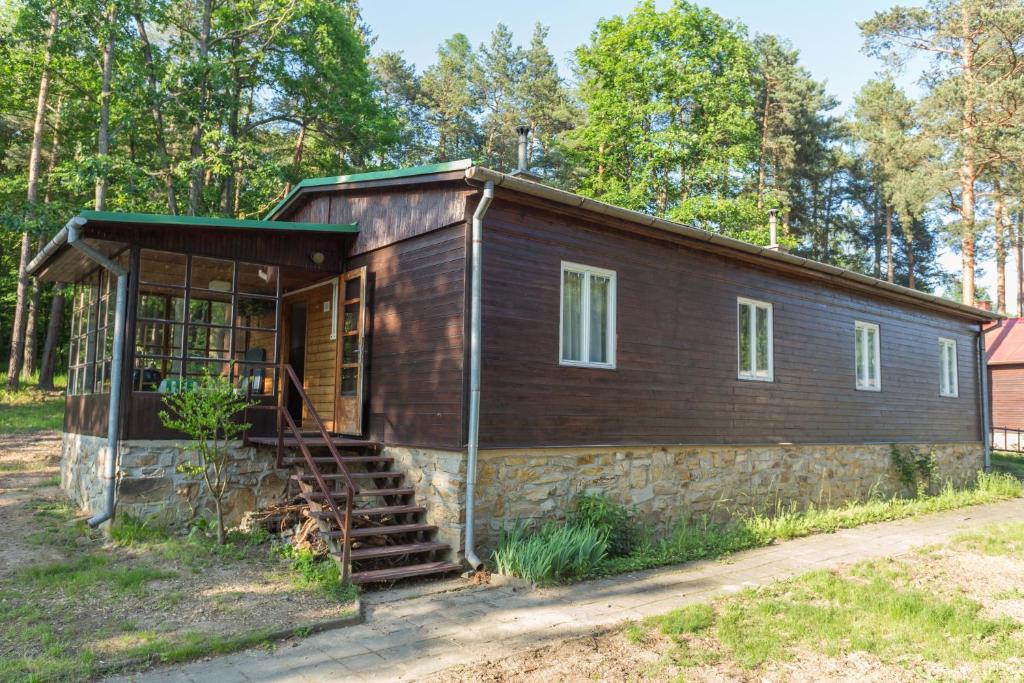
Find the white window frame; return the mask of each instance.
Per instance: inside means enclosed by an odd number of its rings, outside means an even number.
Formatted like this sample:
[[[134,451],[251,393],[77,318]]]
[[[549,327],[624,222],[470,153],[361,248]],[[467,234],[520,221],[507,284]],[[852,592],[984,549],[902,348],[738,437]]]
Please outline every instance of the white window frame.
[[[559,332],[559,364],[563,366],[616,369],[616,306],[617,294],[616,271],[608,270],[567,261],[562,261],[560,271],[559,303],[560,309]],[[563,347],[564,331],[564,307],[565,301],[564,288],[566,272],[584,273],[582,297],[582,337],[581,344],[584,358],[589,358],[590,342],[590,288],[591,276],[605,277],[609,279],[608,296],[608,312],[606,345],[608,349],[610,362],[597,362],[586,360],[565,360]]]
[[[737,317],[736,342],[737,356],[737,378],[746,381],[774,382],[773,303],[742,297],[737,297],[736,313]],[[767,333],[768,337],[767,350],[767,376],[757,375],[757,345],[756,312],[759,308],[767,311]],[[740,344],[740,318],[742,305],[749,305],[751,340],[749,353],[750,371],[746,372],[742,371],[742,362]]]
[[[959,398],[958,374],[957,343],[955,339],[939,337],[938,341],[939,347],[939,361],[940,365],[939,382],[939,393],[941,397],[954,398]],[[946,377],[947,364],[946,353],[951,353],[953,363],[952,376]],[[948,379],[949,388],[947,390],[947,379]]]
[[[880,329],[878,324],[855,320],[854,359],[855,384],[857,390],[880,392],[882,387],[881,380],[881,371],[882,361],[880,351]],[[875,376],[862,380],[857,369],[858,362],[857,353],[857,339],[868,330],[874,330]],[[868,368],[867,358],[863,367]],[[865,342],[864,349],[868,348]]]

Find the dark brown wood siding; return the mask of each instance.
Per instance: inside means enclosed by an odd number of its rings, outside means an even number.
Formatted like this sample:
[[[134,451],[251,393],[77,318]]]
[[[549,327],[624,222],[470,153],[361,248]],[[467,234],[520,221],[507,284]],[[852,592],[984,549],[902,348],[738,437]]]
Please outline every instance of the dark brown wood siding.
[[[1024,364],[1015,365],[989,365],[991,406],[992,414],[992,427],[997,428],[1004,427],[1014,429],[1024,429]]]
[[[360,230],[348,250],[349,256],[360,254],[463,221],[466,197],[474,191],[463,182],[455,184],[450,183],[392,189],[374,189],[362,190],[355,188],[320,194],[311,194],[289,219],[294,220],[337,224],[358,223]]]
[[[106,436],[108,428],[109,404],[109,394],[85,394],[81,395],[69,395],[65,397],[64,432],[82,434],[94,436]]]
[[[975,345],[976,326],[952,317],[887,302],[826,284],[768,270],[676,243],[627,233],[601,224],[498,199],[486,216],[484,236],[483,354],[481,445],[491,447],[617,444],[842,443],[980,440]],[[610,370],[559,366],[560,273],[562,260],[613,270],[617,275],[617,369]],[[771,302],[774,308],[774,383],[737,380],[736,306],[740,296]],[[856,391],[853,332],[855,320],[880,324],[882,392]],[[957,339],[960,398],[939,397],[938,336]]]
[[[465,225],[461,223],[415,237],[352,258],[346,266],[350,269],[367,266],[369,319],[367,332],[368,366],[368,429],[370,438],[388,443],[456,449],[463,444],[463,402],[465,263]]]

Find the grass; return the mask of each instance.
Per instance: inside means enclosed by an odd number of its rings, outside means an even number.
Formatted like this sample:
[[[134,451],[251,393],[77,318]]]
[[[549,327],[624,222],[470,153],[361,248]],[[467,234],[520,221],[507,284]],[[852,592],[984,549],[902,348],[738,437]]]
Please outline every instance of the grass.
[[[971,677],[960,668],[969,663],[1012,664],[1019,661],[1024,625],[1007,617],[987,615],[981,604],[956,589],[937,591],[921,585],[904,564],[891,559],[858,563],[843,573],[817,570],[796,578],[719,599],[712,604],[696,604],[639,622],[628,622],[622,632],[628,641],[644,648],[652,644],[655,630],[670,639],[673,647],[666,657],[683,668],[721,660],[751,670],[769,663],[793,659],[802,652],[813,652],[836,658],[855,652],[870,653],[885,663],[920,672],[920,662],[937,663]],[[968,544],[988,552],[1024,557],[1024,523],[993,526],[954,540],[954,546]]]
[[[148,610],[177,611],[195,597],[184,590],[153,586],[156,581],[179,578],[230,562],[249,562],[260,553],[282,554],[264,532],[232,533],[227,546],[217,546],[199,526],[184,536],[165,527],[122,515],[110,530],[114,549],[100,548],[93,543],[99,537],[74,519],[75,511],[65,504],[51,501],[30,504],[39,528],[32,540],[37,544],[66,551],[66,559],[30,566],[0,580],[0,681],[84,680],[130,662],[179,662],[233,651],[265,643],[273,623],[265,629],[221,635],[191,631],[162,632],[154,630],[152,617],[111,618],[100,627],[83,624],[81,610],[69,609],[68,605],[149,604]],[[297,552],[280,566],[299,587],[323,591],[343,603],[355,598],[355,588],[342,584],[336,564]],[[218,594],[205,604],[220,614],[234,613],[239,607],[240,592]]]
[[[993,469],[994,471],[1008,473],[1020,479],[1024,479],[1024,454],[1012,452],[1000,451],[993,451],[991,458]]]
[[[22,433],[45,430],[59,430],[63,424],[64,405],[63,386],[65,382],[64,378],[57,378],[54,385],[58,387],[54,392],[45,392],[35,388],[35,378],[23,384],[21,389],[12,392],[6,389],[0,389],[0,434]]]
[[[971,488],[957,489],[948,484],[936,494],[914,498],[887,498],[875,497],[865,502],[853,502],[834,508],[812,506],[805,509],[778,506],[771,514],[751,512],[736,515],[730,525],[715,524],[705,518],[686,521],[676,526],[668,537],[656,542],[643,544],[627,556],[607,559],[598,566],[596,574],[609,575],[702,559],[716,558],[733,552],[818,533],[830,533],[843,529],[1020,497],[1024,489],[1020,480],[1004,473],[980,474]]]
[[[686,520],[676,525],[666,537],[653,541],[649,531],[628,531],[635,540],[632,550],[622,556],[610,556],[607,550],[599,557],[594,553],[570,569],[558,571],[560,554],[572,556],[579,545],[572,541],[585,528],[569,523],[549,523],[536,533],[522,527],[505,533],[492,559],[498,571],[542,583],[562,582],[615,574],[720,557],[739,551],[818,533],[831,533],[843,529],[1020,497],[1024,491],[1022,481],[1008,473],[979,473],[973,486],[958,489],[948,483],[936,493],[912,498],[875,496],[864,502],[853,502],[834,508],[811,506],[807,508],[777,506],[769,513],[747,511],[734,514],[731,524],[718,524],[705,517]],[[599,517],[633,524],[633,517],[627,512],[615,512],[604,509],[613,504],[605,500]],[[610,536],[616,529],[605,527]],[[588,499],[588,507],[596,504]]]
[[[578,525],[563,523],[548,523],[535,532],[522,524],[502,534],[498,547],[491,556],[500,573],[522,577],[539,584],[547,584],[584,577],[592,573],[605,557],[608,549],[608,531],[588,525]]]

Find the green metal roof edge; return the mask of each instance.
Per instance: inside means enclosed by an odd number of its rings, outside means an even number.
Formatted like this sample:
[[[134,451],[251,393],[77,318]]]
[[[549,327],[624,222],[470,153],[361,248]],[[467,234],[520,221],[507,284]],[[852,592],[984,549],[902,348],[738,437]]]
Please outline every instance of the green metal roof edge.
[[[453,161],[379,171],[374,171],[338,176],[303,179],[281,200],[266,214],[265,220],[269,220],[285,206],[297,193],[306,188],[382,180],[387,180],[459,170],[463,170],[473,165],[471,158]]]
[[[196,227],[269,230],[309,232],[354,233],[359,231],[358,224],[330,224],[299,222],[241,219],[199,216],[166,215],[158,214],[82,210],[79,215],[87,221],[91,220],[128,223],[171,225],[186,227]]]

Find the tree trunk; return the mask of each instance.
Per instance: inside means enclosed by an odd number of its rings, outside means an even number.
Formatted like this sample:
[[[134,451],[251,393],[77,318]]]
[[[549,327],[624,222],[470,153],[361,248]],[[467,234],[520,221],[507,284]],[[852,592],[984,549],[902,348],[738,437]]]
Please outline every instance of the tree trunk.
[[[216,537],[218,545],[225,545],[226,541],[225,534],[222,502],[219,497],[214,497],[214,501],[216,517]]]
[[[759,151],[758,168],[758,182],[756,204],[758,210],[763,209],[764,203],[764,197],[766,182],[767,149],[770,94],[770,88],[766,81],[764,104],[764,110],[762,115],[761,130],[761,138]]]
[[[25,343],[21,376],[23,381],[28,381],[35,371],[36,360],[37,332],[40,299],[42,286],[38,281],[31,280],[25,335]],[[38,249],[41,249],[44,243],[42,237],[38,242]]]
[[[918,224],[918,219],[912,219],[910,229],[904,231],[906,243],[906,253],[908,268],[908,287],[911,289],[916,289],[916,283],[915,270],[916,266],[914,254],[914,232]]]
[[[15,314],[12,329],[12,337],[11,352],[7,377],[7,387],[11,390],[18,390],[20,383],[20,374],[24,353],[29,281],[26,268],[30,257],[31,238],[27,231],[22,234],[18,275]]]
[[[887,205],[884,210],[885,230],[886,258],[887,262],[886,269],[886,278],[889,283],[894,282],[895,269],[893,248],[892,221],[893,212],[892,207]]]
[[[208,72],[207,61],[211,28],[212,0],[204,0],[198,48],[198,55],[202,72],[200,85],[202,106],[199,111],[195,112],[191,135],[190,159],[193,165],[189,190],[189,215],[198,215],[200,211],[201,198],[204,181],[204,172],[198,161],[202,155],[202,140],[203,130],[201,119],[205,108]]]
[[[111,86],[115,39],[117,15],[117,4],[111,0],[108,6],[106,28],[109,33],[103,46],[101,95],[100,96],[100,123],[98,133],[98,154],[104,166],[96,179],[95,208],[98,212],[104,210],[107,190],[107,172],[105,167],[109,151],[109,130]]]
[[[38,387],[44,390],[54,390],[53,382],[56,359],[56,352],[63,326],[63,315],[65,300],[62,290],[58,289],[54,294],[51,304],[47,334],[42,353]]]
[[[1002,196],[999,191],[999,187],[996,183],[993,205],[996,272],[996,310],[1003,315],[1006,311],[1006,281],[1005,277],[1006,255],[1004,232],[1004,205]]]
[[[1019,211],[1017,215],[1015,235],[1016,260],[1017,268],[1017,316],[1024,316],[1024,212]]]
[[[167,198],[168,211],[172,215],[178,215],[178,209],[171,160],[164,135],[164,123],[161,109],[155,98],[159,85],[154,65],[151,45],[149,41],[144,22],[140,14],[134,16],[142,45],[142,51],[145,63],[150,90],[150,110],[155,122],[155,139],[163,172]]]
[[[50,78],[50,70],[54,41],[59,22],[59,17],[56,4],[53,4],[49,16],[49,25],[38,94],[29,163],[27,195],[29,219],[33,220],[35,216],[35,205],[38,199],[39,173],[43,133]],[[27,268],[31,247],[31,238],[26,230],[22,235],[10,355],[6,381],[9,389],[14,390],[19,387],[21,369],[23,364],[29,299],[29,283]]]
[[[971,29],[971,13],[967,3],[963,3],[961,8],[962,28],[962,46],[961,57],[965,96],[962,111],[962,129],[965,138],[961,156],[959,175],[961,187],[961,197],[960,210],[962,233],[961,247],[962,251],[962,302],[968,305],[975,304],[975,183],[976,179],[975,148],[976,137],[975,122],[974,75],[973,67],[974,45]]]

